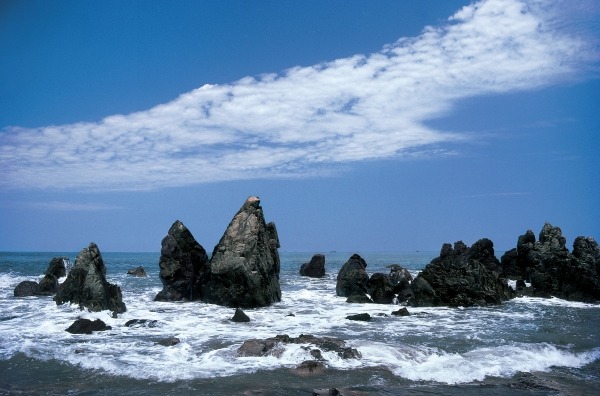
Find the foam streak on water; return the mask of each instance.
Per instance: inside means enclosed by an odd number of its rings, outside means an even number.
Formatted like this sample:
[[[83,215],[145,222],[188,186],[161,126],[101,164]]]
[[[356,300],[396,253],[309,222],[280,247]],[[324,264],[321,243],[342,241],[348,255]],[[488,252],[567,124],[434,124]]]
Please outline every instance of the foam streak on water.
[[[154,302],[153,298],[161,289],[157,266],[158,256],[105,255],[109,281],[121,285],[128,311],[113,319],[108,312],[91,313],[69,305],[56,306],[50,297],[13,298],[13,289],[22,279],[38,280],[53,255],[49,254],[37,268],[32,264],[22,271],[5,256],[0,263],[0,360],[8,360],[20,354],[40,360],[54,359],[79,367],[113,375],[164,382],[230,376],[259,371],[295,367],[304,361],[314,359],[309,352],[315,346],[291,344],[279,346],[278,353],[264,357],[239,357],[236,351],[245,340],[287,334],[293,337],[303,334],[341,338],[362,354],[362,359],[343,359],[333,352],[322,352],[327,367],[341,370],[384,367],[396,376],[407,380],[451,384],[477,382],[490,377],[507,378],[519,372],[549,371],[556,367],[579,368],[598,361],[600,357],[600,341],[596,326],[600,321],[600,306],[553,299],[519,298],[497,307],[481,308],[409,308],[411,317],[394,317],[391,312],[400,308],[395,305],[347,304],[344,298],[335,296],[335,277],[340,266],[350,255],[335,255],[327,264],[328,275],[322,280],[297,276],[299,265],[310,259],[310,254],[282,254],[282,301],[270,307],[246,310],[251,323],[232,323],[233,309],[199,302],[187,303]],[[425,255],[379,255],[371,259],[365,254],[369,272],[385,271],[385,264],[398,263],[417,273],[431,258]],[[65,331],[78,317],[103,320],[112,330],[85,335],[73,335]],[[150,277],[136,278],[125,276],[127,269],[143,264]],[[346,315],[367,312],[374,318],[369,323],[346,320]],[[155,326],[139,325],[126,328],[125,323],[133,318],[156,321]],[[175,336],[182,342],[170,347],[159,345],[158,340]]]

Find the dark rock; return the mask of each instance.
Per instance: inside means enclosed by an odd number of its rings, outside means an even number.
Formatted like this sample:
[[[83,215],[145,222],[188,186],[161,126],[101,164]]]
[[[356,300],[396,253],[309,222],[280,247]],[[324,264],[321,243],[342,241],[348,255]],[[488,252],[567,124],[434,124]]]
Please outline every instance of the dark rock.
[[[390,278],[390,276],[382,273],[374,273],[369,279],[367,285],[368,291],[370,296],[374,303],[383,304],[390,304],[394,302],[396,295],[395,288]]]
[[[48,273],[40,280],[39,285],[40,288],[38,294],[43,295],[55,295],[58,291],[59,285],[57,277],[50,273]]]
[[[67,257],[54,257],[50,262],[48,267],[44,275],[52,275],[58,279],[62,277],[66,276],[66,272],[65,261],[69,261]]]
[[[314,360],[308,360],[310,361],[305,361],[295,368],[291,370],[292,373],[298,375],[302,376],[306,376],[322,374],[325,370],[325,365],[321,362]]]
[[[105,277],[106,271],[99,249],[95,243],[90,243],[89,247],[82,250],[77,257],[74,267],[69,273],[65,282],[61,284],[54,300],[59,305],[67,302],[79,304],[81,308],[85,307],[92,311],[110,310],[117,313],[121,313],[126,311],[126,307],[122,300],[122,294],[119,286],[107,282]]]
[[[410,314],[407,308],[405,307],[403,307],[396,311],[394,311],[393,310],[392,315],[397,316],[410,316]]]
[[[310,335],[301,335],[296,338],[290,337],[287,335],[279,335],[275,337],[264,339],[254,339],[245,341],[238,349],[238,356],[279,356],[283,351],[282,346],[288,344],[307,344],[315,346],[320,350],[328,352],[336,352],[341,358],[360,358],[361,356],[357,350],[346,346],[344,341],[336,338],[328,337],[317,337]]]
[[[160,278],[163,285],[163,290],[159,292],[155,298],[155,301],[179,301],[185,299],[193,300],[201,298],[199,283],[207,270],[209,261],[206,251],[194,238],[190,231],[177,219],[170,228],[167,235],[161,242],[161,255],[159,260]]]
[[[214,250],[211,259],[209,269],[201,281],[202,299],[207,302],[232,307],[264,307],[281,300],[281,291],[279,282],[280,262],[278,251],[279,241],[274,223],[266,224],[259,198],[249,197],[233,218],[221,239]]]
[[[350,315],[345,318],[347,319],[357,321],[369,321],[371,320],[371,316],[367,313],[362,313],[360,314]]]
[[[250,318],[244,313],[244,311],[239,308],[237,308],[234,315],[231,319],[231,321],[236,322],[250,322]]]
[[[522,279],[520,279],[516,281],[516,286],[517,290],[520,290],[526,288],[526,282]]]
[[[367,303],[373,303],[373,299],[372,301],[368,296],[363,294],[363,295],[354,294],[350,296],[349,296],[346,301],[348,303],[362,303],[360,304]]]
[[[180,343],[180,339],[176,337],[169,337],[167,338],[161,339],[156,342],[157,344],[168,347],[176,345]]]
[[[340,395],[340,393],[338,389],[334,388],[330,388],[326,389],[324,388],[321,388],[317,389],[313,389],[312,395],[315,396],[336,396]]]
[[[66,331],[75,334],[90,334],[95,331],[102,331],[111,330],[111,326],[107,326],[102,320],[98,319],[92,321],[88,319],[84,319],[80,318],[75,321]]]
[[[299,272],[301,276],[305,276],[317,278],[322,278],[325,274],[325,256],[321,254],[314,254],[309,263],[304,263],[301,267]]]
[[[318,349],[314,349],[310,351],[311,356],[318,360],[323,360],[322,352]]]
[[[137,268],[129,269],[127,272],[128,275],[131,275],[137,277],[147,277],[147,274],[143,266],[138,266]]]
[[[25,297],[37,295],[40,291],[40,287],[38,283],[34,281],[22,281],[15,287],[14,292],[14,297]]]
[[[366,271],[367,264],[364,259],[357,254],[353,254],[350,258],[342,267],[338,273],[336,285],[336,295],[347,297],[354,295],[364,295],[368,293],[368,285],[369,277]]]
[[[412,296],[412,293],[410,285],[413,279],[413,278],[409,271],[397,264],[393,264],[387,267],[391,269],[390,270],[389,278],[394,288],[394,292],[397,296],[397,299],[400,303],[405,301]]]
[[[125,324],[126,327],[139,327],[154,328],[158,326],[158,321],[156,320],[142,319],[134,319],[127,321]]]
[[[361,353],[357,350],[353,348],[343,348],[342,350],[338,352],[338,356],[339,356],[343,359],[359,359],[362,357]]]
[[[494,258],[493,243],[488,239],[480,239],[470,248],[460,241],[455,243],[454,248],[449,244],[443,244],[439,257],[432,260],[413,282],[411,286],[414,297],[408,301],[412,306],[480,306],[500,303],[513,297],[512,292],[505,279],[500,276],[501,268],[498,260]]]

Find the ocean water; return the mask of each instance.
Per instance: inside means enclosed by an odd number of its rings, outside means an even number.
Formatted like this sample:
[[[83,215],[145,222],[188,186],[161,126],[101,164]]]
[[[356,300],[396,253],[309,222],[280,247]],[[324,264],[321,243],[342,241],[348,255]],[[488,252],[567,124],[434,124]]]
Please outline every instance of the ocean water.
[[[281,252],[281,275],[282,301],[269,307],[244,310],[251,319],[249,323],[230,322],[234,309],[198,302],[154,303],[153,298],[162,288],[159,276],[158,253],[102,253],[109,282],[120,284],[128,311],[113,319],[108,311],[92,313],[80,310],[77,305],[56,306],[51,297],[13,298],[14,287],[23,280],[40,280],[51,259],[56,256],[68,256],[73,263],[77,253],[0,253],[0,394],[54,395],[63,394],[107,395],[170,394],[202,394],[211,395],[264,394],[309,395],[317,388],[336,388],[369,395],[418,394],[549,394],[600,395],[600,305],[571,302],[558,299],[518,298],[495,307],[477,308],[409,308],[410,317],[396,317],[391,314],[399,305],[349,304],[335,294],[335,279],[340,268],[352,253],[326,253],[326,278],[316,279],[298,276],[299,265],[310,260],[312,253]],[[340,338],[363,355],[361,359],[342,359],[333,352],[323,352],[325,372],[300,376],[292,370],[304,361],[314,359],[306,345],[285,345],[277,356],[257,357],[239,357],[236,351],[247,339],[273,337],[282,334],[296,337],[302,334]],[[367,261],[369,274],[388,271],[386,265],[399,264],[416,275],[438,252],[386,253],[359,253]],[[65,331],[78,317],[103,320],[112,330],[85,335],[74,335]],[[347,315],[368,312],[374,318],[369,322],[349,321]],[[149,277],[138,278],[127,275],[127,270],[143,265]],[[152,320],[155,326],[124,326],[131,318]],[[171,348],[159,345],[157,340],[175,336],[182,341]],[[521,385],[529,378],[537,380],[525,390]]]

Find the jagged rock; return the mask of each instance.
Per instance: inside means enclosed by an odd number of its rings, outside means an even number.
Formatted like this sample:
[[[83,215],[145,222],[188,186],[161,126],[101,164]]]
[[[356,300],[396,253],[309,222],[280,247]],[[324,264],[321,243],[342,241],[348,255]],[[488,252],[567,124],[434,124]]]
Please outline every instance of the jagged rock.
[[[410,316],[410,314],[407,308],[405,307],[403,307],[396,311],[394,311],[393,310],[392,315],[397,316]]]
[[[158,326],[158,320],[142,319],[134,319],[127,321],[125,324],[126,327],[139,327],[154,328]]]
[[[122,300],[122,294],[119,286],[107,282],[105,275],[106,269],[99,250],[96,244],[92,242],[88,248],[84,248],[78,255],[73,268],[69,273],[65,282],[61,284],[54,300],[59,305],[67,302],[79,304],[81,308],[85,307],[92,311],[110,310],[116,313],[121,313],[126,311],[126,307]]]
[[[371,316],[367,313],[362,313],[360,314],[350,315],[345,318],[349,320],[360,321],[369,321],[371,320]]]
[[[185,299],[193,300],[201,298],[199,283],[207,270],[209,261],[205,250],[194,238],[190,231],[185,227],[181,221],[178,220],[173,223],[168,232],[161,242],[161,255],[159,260],[160,278],[163,285],[163,290],[159,292],[155,298],[155,301],[179,301]]]
[[[102,320],[98,319],[92,321],[88,319],[83,319],[79,318],[65,331],[75,334],[90,334],[95,331],[102,331],[111,330],[111,326],[107,326]]]
[[[413,295],[412,294],[410,285],[413,279],[413,278],[409,271],[397,264],[393,264],[388,266],[390,270],[389,278],[394,288],[394,293],[397,294],[397,298],[399,302],[403,302]]]
[[[47,273],[39,282],[39,292],[36,294],[45,295],[55,295],[58,291],[59,285],[57,277],[51,273]]]
[[[321,350],[328,352],[335,352],[344,359],[351,358],[360,358],[361,354],[355,349],[346,346],[343,340],[331,337],[317,337],[310,335],[306,335],[302,334],[296,338],[294,338],[284,334],[265,339],[253,339],[245,341],[238,349],[238,356],[278,356],[283,352],[282,345],[291,344],[309,344],[317,347]]]
[[[138,266],[138,267],[131,269],[130,268],[127,272],[128,275],[131,275],[137,277],[147,277],[147,274],[143,266]]]
[[[280,262],[278,251],[279,241],[274,222],[266,224],[260,202],[257,197],[249,197],[233,218],[213,252],[208,270],[201,280],[201,294],[204,301],[221,305],[235,307],[264,307],[281,300],[281,291],[279,282]]]
[[[65,257],[54,257],[50,262],[48,267],[44,275],[52,275],[58,279],[62,277],[66,276],[65,260],[69,259]]]
[[[38,283],[34,281],[22,281],[15,287],[14,292],[14,297],[25,297],[37,295],[40,291],[40,287]]]
[[[488,239],[480,239],[470,249],[461,240],[455,243],[454,248],[449,244],[443,244],[439,257],[432,260],[410,285],[414,295],[408,302],[414,306],[435,306],[439,305],[452,306],[467,306],[497,304],[512,298],[512,293],[506,281],[495,269],[500,268],[498,260],[494,258],[493,243]]]
[[[317,278],[322,278],[325,274],[325,256],[321,254],[314,254],[309,263],[304,263],[301,267],[299,272],[301,276],[305,276]]]
[[[239,308],[237,308],[235,312],[233,318],[232,316],[231,321],[236,322],[250,322],[250,318],[246,315],[244,311]]]
[[[531,230],[519,237],[517,246],[502,257],[503,269],[513,277],[531,282],[532,295],[542,297],[554,296],[569,300],[589,302],[600,301],[600,248],[595,240],[590,237],[577,237],[573,244],[573,253],[569,253],[561,229],[546,223],[540,232],[538,242]]]
[[[393,303],[396,296],[396,291],[394,286],[389,276],[385,274],[381,273],[374,273],[369,279],[367,284],[368,292],[371,298],[374,303],[383,304],[389,304]]]
[[[339,296],[348,297],[354,295],[364,295],[368,293],[368,283],[369,277],[366,271],[367,264],[364,259],[357,254],[353,254],[350,258],[342,267],[338,273],[336,285],[336,294]]]

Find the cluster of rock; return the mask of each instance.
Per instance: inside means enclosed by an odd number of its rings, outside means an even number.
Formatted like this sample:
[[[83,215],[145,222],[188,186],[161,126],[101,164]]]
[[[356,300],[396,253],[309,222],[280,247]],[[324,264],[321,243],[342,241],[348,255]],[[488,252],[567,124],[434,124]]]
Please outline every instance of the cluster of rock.
[[[24,281],[18,284],[14,290],[14,297],[24,297],[38,295],[54,295],[58,290],[59,284],[58,280],[66,275],[65,260],[69,260],[65,257],[55,257],[50,262],[43,278],[39,282],[31,281]]]
[[[163,284],[163,290],[156,295],[155,301],[199,300],[220,305],[235,307],[263,307],[281,300],[281,291],[279,282],[280,264],[278,250],[280,246],[275,224],[265,222],[260,200],[256,197],[249,197],[233,218],[209,259],[204,248],[197,242],[189,230],[179,221],[175,222],[162,242],[161,255],[159,263],[161,280]]]
[[[319,360],[323,360],[322,352],[335,352],[341,359],[356,359],[362,357],[359,351],[353,348],[347,347],[344,340],[331,337],[318,337],[311,335],[301,335],[295,338],[287,335],[279,335],[265,339],[253,339],[245,341],[237,350],[238,356],[248,357],[249,356],[257,357],[264,356],[280,356],[283,351],[282,346],[288,344],[308,344],[315,347],[308,347],[312,356]]]

